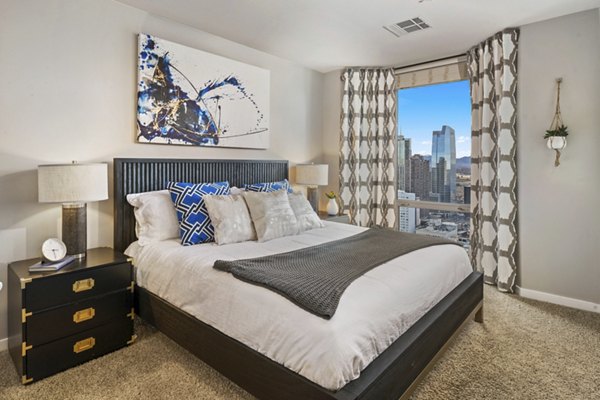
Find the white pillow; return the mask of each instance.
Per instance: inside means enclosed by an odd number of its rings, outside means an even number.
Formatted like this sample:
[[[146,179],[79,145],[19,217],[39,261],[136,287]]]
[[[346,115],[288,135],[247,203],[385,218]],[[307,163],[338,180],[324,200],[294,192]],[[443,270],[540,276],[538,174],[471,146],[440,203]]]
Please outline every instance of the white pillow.
[[[286,190],[278,190],[271,192],[251,192],[247,191],[243,193],[244,198],[246,202],[255,227],[259,242],[263,242],[277,238],[290,235],[294,235],[298,233],[297,220],[289,202],[288,196]]]
[[[308,230],[319,228],[323,228],[324,224],[315,212],[303,193],[299,192],[288,193],[290,205],[296,217],[297,221],[298,231],[301,232]]]
[[[238,195],[242,194],[245,190],[234,186],[230,188],[230,194],[233,195]]]
[[[132,194],[127,195],[127,200],[134,208],[134,213],[136,221],[136,235],[138,238],[138,243],[142,246],[155,242],[179,237],[179,225],[175,209],[168,190],[156,191]]]
[[[204,201],[210,217],[214,230],[215,242],[219,245],[248,241],[257,239],[256,233],[245,201],[242,195],[218,195],[204,196]]]

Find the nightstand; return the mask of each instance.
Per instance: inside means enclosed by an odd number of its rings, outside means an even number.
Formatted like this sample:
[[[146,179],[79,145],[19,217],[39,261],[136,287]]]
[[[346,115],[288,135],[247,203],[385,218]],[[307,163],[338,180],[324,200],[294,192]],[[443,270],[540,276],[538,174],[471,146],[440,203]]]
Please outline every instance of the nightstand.
[[[321,220],[333,222],[343,223],[348,224],[350,223],[349,216],[346,214],[337,215],[333,216],[328,215],[326,212],[319,212],[318,214],[321,219]]]
[[[133,343],[135,338],[133,324],[133,272],[131,264],[126,256],[109,248],[88,249],[86,258],[75,261],[56,272],[29,273],[28,267],[40,259],[31,259],[10,263],[8,269],[8,319],[9,351],[24,385],[38,380]]]

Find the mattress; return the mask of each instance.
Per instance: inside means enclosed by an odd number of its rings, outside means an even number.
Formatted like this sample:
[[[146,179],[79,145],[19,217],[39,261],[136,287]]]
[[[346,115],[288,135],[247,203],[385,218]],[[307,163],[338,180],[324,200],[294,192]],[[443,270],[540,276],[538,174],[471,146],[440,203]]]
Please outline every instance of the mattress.
[[[220,331],[327,389],[336,391],[358,377],[364,368],[471,273],[472,269],[466,251],[457,245],[438,245],[418,250],[394,259],[371,270],[353,282],[342,295],[337,311],[330,320],[325,320],[302,309],[280,295],[265,288],[241,281],[226,272],[215,270],[212,265],[216,259],[229,260],[256,257],[295,250],[347,237],[366,230],[362,227],[325,221],[325,228],[311,230],[295,236],[280,238],[263,243],[247,242],[219,246],[213,243],[182,247],[178,240],[168,240],[141,247],[134,242],[125,252],[133,258],[137,284]]]

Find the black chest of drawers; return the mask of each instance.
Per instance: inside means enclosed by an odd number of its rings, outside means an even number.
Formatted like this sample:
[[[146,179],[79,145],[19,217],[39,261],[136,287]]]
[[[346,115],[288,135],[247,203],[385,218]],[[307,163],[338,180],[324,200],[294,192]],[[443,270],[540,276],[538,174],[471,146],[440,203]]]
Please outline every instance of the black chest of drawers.
[[[86,258],[76,261],[56,272],[28,273],[28,267],[39,260],[33,259],[14,262],[8,266],[8,307],[9,351],[24,384],[38,380],[87,361],[132,343],[135,339],[133,328],[133,272],[131,264],[124,255],[109,248],[88,249]]]

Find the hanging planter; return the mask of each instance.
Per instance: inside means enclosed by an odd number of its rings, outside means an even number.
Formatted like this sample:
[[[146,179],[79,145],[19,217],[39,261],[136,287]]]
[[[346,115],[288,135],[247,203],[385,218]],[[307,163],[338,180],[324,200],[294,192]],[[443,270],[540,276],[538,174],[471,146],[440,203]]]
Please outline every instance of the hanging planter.
[[[560,166],[560,158],[561,152],[567,145],[568,128],[563,123],[560,108],[560,86],[563,78],[556,78],[557,85],[557,96],[555,113],[549,129],[545,133],[544,138],[547,139],[547,147],[555,151],[556,155],[555,160],[555,167]]]

